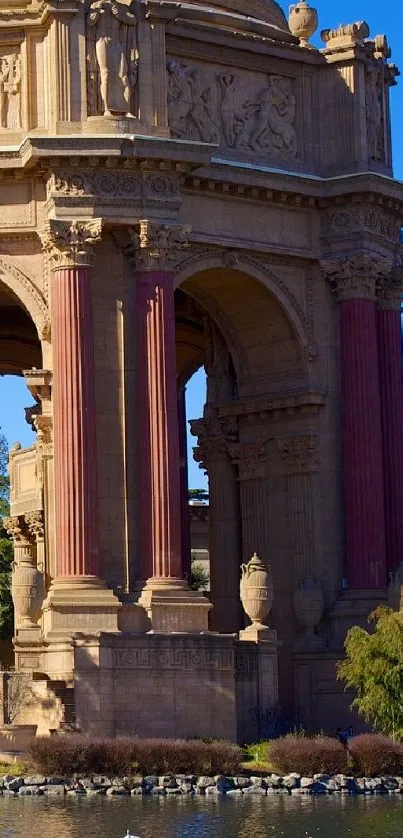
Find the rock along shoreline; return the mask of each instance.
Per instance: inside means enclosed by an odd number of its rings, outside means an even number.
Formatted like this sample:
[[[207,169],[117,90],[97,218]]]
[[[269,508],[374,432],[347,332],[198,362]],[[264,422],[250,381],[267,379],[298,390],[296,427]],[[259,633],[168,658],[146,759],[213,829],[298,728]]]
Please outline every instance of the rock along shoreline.
[[[67,778],[53,776],[33,775],[17,776],[11,773],[0,777],[0,796],[84,796],[88,797],[99,795],[111,796],[176,795],[188,795],[223,796],[227,797],[285,795],[346,795],[403,794],[403,776],[382,776],[374,778],[357,778],[342,774],[332,776],[325,774],[315,774],[312,778],[295,773],[282,776],[273,773],[266,776],[232,776],[217,775],[213,777],[188,774],[172,774],[161,776],[137,776],[119,778],[93,775],[86,777],[75,776]]]

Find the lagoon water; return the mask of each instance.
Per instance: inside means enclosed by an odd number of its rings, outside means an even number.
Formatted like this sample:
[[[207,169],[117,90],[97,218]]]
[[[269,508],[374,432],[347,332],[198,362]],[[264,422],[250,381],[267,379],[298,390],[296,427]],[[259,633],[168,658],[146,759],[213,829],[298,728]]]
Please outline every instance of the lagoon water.
[[[0,797],[0,838],[124,838],[128,828],[133,835],[146,838],[403,838],[403,795],[389,795],[377,797],[273,797],[249,799],[173,798],[140,797],[118,798],[75,798],[57,799]]]

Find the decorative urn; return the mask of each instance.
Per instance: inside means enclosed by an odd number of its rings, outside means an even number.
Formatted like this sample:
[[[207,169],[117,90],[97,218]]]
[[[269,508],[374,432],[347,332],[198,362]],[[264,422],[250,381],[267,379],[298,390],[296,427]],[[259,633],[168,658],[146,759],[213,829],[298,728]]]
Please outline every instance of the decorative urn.
[[[322,639],[315,634],[315,629],[323,616],[324,608],[324,596],[321,584],[311,576],[307,576],[301,583],[299,587],[294,591],[294,610],[299,623],[303,627],[304,631],[299,640],[304,644],[315,645],[317,646],[322,645]]]
[[[300,45],[304,47],[310,46],[308,43],[309,38],[313,35],[317,28],[318,24],[318,15],[316,9],[312,8],[305,0],[301,0],[301,2],[291,5],[289,12],[289,27],[292,34],[299,39]]]
[[[241,565],[242,576],[240,582],[240,596],[243,608],[247,615],[252,621],[252,627],[257,628],[266,628],[264,621],[271,609],[273,604],[273,585],[271,569],[254,553],[249,562]]]
[[[16,615],[21,627],[31,627],[35,625],[40,613],[41,606],[44,594],[43,578],[42,574],[38,571],[33,558],[27,554],[19,559],[18,564],[14,563],[13,567],[11,593]]]

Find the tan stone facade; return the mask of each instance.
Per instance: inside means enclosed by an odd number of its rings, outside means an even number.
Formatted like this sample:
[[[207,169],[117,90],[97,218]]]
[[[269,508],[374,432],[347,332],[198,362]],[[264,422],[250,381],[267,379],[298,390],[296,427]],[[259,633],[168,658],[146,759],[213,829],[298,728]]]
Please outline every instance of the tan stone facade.
[[[225,735],[243,740],[262,735],[270,714],[329,729],[348,722],[348,702],[333,674],[347,628],[387,598],[388,577],[400,563],[403,457],[398,418],[403,402],[387,358],[397,352],[400,295],[399,242],[403,202],[402,186],[392,179],[388,92],[397,75],[384,37],[371,38],[365,23],[324,30],[321,51],[306,45],[313,18],[300,29],[273,1],[220,0],[216,5],[149,2],[0,2],[0,307],[0,373],[23,372],[38,407],[29,413],[38,435],[35,447],[10,451],[11,509],[9,529],[15,540],[16,665],[75,689],[76,719],[82,730],[91,730],[96,712],[104,733],[143,732],[168,735]],[[177,399],[192,373],[203,364],[208,375],[205,415],[194,422],[195,456],[209,475],[210,600],[188,589]],[[239,599],[240,566],[256,551],[273,568],[274,600],[270,621],[281,645],[235,638],[244,625]]]

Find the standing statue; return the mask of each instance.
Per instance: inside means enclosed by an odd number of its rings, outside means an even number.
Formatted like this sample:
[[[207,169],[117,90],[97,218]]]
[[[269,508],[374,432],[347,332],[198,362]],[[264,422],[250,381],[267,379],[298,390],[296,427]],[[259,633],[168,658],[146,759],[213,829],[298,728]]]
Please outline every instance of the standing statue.
[[[1,57],[0,70],[0,127],[18,131],[21,127],[20,100],[21,72],[21,59],[17,53]]]
[[[88,115],[121,116],[132,116],[137,110],[135,101],[138,71],[138,56],[136,27],[137,19],[123,4],[107,0],[97,0],[91,4],[86,20],[88,76]]]

